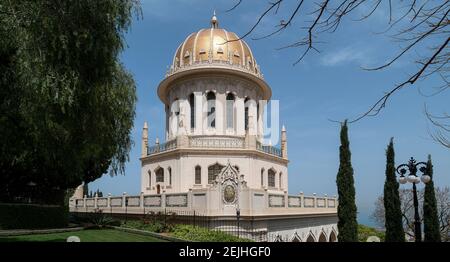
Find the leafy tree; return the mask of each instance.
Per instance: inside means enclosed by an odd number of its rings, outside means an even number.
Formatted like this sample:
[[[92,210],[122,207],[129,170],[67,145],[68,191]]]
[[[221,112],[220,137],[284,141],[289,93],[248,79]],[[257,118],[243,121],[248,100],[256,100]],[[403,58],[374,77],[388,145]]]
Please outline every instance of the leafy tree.
[[[351,163],[351,154],[349,146],[348,133],[347,120],[341,125],[340,141],[341,139],[340,154],[340,163],[336,181],[337,182],[338,198],[338,232],[339,230],[338,239],[339,242],[357,242],[358,240],[356,213],[357,209],[355,202],[355,193],[353,173],[353,169]]]
[[[444,188],[435,187],[435,194],[436,198],[440,232],[442,241],[448,241],[450,240],[448,232],[450,232],[450,187],[442,187]],[[401,204],[401,209],[403,220],[403,227],[406,234],[410,239],[414,239],[414,217],[413,194],[412,189],[400,189],[399,192]],[[374,210],[371,216],[378,226],[383,227],[385,226],[385,217],[384,200],[383,196],[379,196],[374,204],[375,206]],[[423,210],[424,189],[417,190],[417,194],[419,202],[419,211],[422,223],[424,217]]]
[[[440,226],[439,223],[438,212],[435,194],[434,183],[432,177],[433,177],[433,167],[431,157],[429,154],[427,165],[427,173],[431,178],[429,182],[425,184],[424,200],[423,207],[424,232],[425,236],[424,238],[425,242],[441,242]]]
[[[123,173],[132,142],[130,133],[133,123],[136,98],[135,84],[132,77],[119,61],[119,55],[124,47],[124,34],[130,25],[134,10],[140,10],[136,0],[80,0],[76,1],[66,0],[57,1],[37,0],[33,1],[2,1],[0,5],[0,109],[2,113],[0,117],[0,201],[14,201],[31,194],[35,202],[58,203],[63,202],[65,190],[96,179],[109,170],[112,175]]]
[[[385,235],[385,242],[404,242],[405,236],[403,228],[401,206],[399,195],[399,184],[397,181],[395,172],[395,157],[393,139],[391,139],[386,152],[386,178],[384,186],[384,197],[385,219],[385,226],[386,230]]]

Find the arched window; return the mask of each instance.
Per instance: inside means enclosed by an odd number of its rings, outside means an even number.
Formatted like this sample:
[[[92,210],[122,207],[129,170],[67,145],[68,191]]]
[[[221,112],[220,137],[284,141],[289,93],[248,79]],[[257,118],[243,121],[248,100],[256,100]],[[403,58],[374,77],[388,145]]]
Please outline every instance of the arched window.
[[[283,189],[282,174],[280,171],[279,178],[279,188],[282,189]]]
[[[248,130],[249,126],[249,98],[247,97],[244,101],[245,108],[244,111],[245,126],[245,130]]]
[[[333,231],[330,233],[329,242],[336,242],[337,238],[336,239],[336,235],[334,231]]]
[[[319,241],[317,242],[327,242],[327,239],[324,233],[325,232],[322,232],[319,237]]]
[[[232,93],[228,93],[227,97],[226,98],[226,110],[227,128],[229,129],[233,129],[234,127],[234,107],[235,97]]]
[[[173,107],[172,110],[174,113],[174,115],[178,117],[180,113],[179,99],[177,98],[175,98],[173,103],[172,106]]]
[[[216,97],[214,93],[214,92],[211,91],[207,93],[207,127],[211,128],[215,128],[215,109],[216,105],[215,103]]]
[[[169,179],[169,185],[172,185],[172,172],[171,167],[168,167]]]
[[[260,115],[260,104],[261,103],[257,102],[257,121],[259,121]]]
[[[212,184],[216,179],[216,178],[220,173],[224,166],[217,163],[213,165],[208,167],[208,184]]]
[[[275,187],[275,171],[273,169],[269,169],[268,172],[268,187]]]
[[[192,129],[195,128],[195,115],[196,111],[195,104],[195,96],[193,92],[189,97],[190,113],[190,126]]]
[[[264,185],[264,168],[262,168],[261,171],[261,178],[260,176],[261,183],[261,187],[265,186]]]
[[[163,168],[159,168],[155,171],[156,177],[156,183],[161,182],[163,183],[164,181],[164,170]]]
[[[195,169],[195,184],[201,184],[201,168],[200,166],[196,166]]]
[[[151,187],[152,183],[151,185],[151,172],[149,169],[148,174],[148,187]]]
[[[313,235],[310,233],[306,240],[306,242],[315,242]]]

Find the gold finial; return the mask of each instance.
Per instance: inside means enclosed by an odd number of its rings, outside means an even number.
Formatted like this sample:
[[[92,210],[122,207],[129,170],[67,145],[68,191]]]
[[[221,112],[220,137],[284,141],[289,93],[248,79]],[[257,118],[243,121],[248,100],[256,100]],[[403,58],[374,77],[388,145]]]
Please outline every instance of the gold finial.
[[[218,21],[217,19],[215,9],[213,12],[213,15],[211,19],[211,27],[216,29],[217,27],[218,29]]]

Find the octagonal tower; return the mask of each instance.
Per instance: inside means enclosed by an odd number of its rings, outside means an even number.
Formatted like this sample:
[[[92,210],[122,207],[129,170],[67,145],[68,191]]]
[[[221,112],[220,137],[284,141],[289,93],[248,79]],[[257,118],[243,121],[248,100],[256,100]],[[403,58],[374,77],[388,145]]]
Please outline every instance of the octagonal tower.
[[[144,194],[180,193],[189,191],[200,192],[213,189],[220,181],[219,174],[229,167],[236,173],[236,184],[245,184],[245,188],[282,194],[287,191],[288,171],[286,131],[283,126],[281,138],[281,149],[262,144],[264,103],[259,101],[268,101],[271,96],[271,89],[265,81],[258,65],[248,44],[234,33],[218,27],[218,21],[215,15],[211,19],[210,28],[202,29],[189,35],[178,47],[165,77],[158,86],[158,95],[165,107],[166,117],[166,141],[149,146],[147,122],[144,127],[142,142],[142,157],[141,189]],[[222,197],[223,201],[208,199],[208,204],[218,208],[226,202]]]

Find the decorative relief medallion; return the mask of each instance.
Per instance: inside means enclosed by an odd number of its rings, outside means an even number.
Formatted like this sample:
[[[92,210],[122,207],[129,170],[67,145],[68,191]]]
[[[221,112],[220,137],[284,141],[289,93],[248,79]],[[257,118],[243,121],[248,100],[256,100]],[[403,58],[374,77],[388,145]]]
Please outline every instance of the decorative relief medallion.
[[[236,198],[236,189],[231,185],[226,185],[224,189],[224,199],[225,203],[231,204],[235,202]]]

